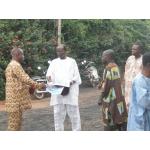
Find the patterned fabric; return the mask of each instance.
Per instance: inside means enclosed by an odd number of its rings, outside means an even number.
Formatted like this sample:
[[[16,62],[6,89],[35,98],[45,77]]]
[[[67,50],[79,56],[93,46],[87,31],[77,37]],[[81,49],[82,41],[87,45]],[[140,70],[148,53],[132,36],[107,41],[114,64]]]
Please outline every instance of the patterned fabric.
[[[6,100],[5,107],[7,112],[17,112],[26,110],[31,108],[31,103],[29,91],[29,87],[34,85],[37,88],[41,87],[39,86],[41,85],[35,82],[31,79],[30,78],[25,72],[22,67],[17,61],[13,60],[8,64],[8,65],[5,72],[6,78],[6,96]]]
[[[103,79],[104,81],[101,89],[102,93],[102,110],[103,116],[104,126],[114,126],[117,124],[121,124],[125,122],[126,122],[127,118],[127,114],[125,102],[123,94],[123,91],[121,86],[120,75],[118,67],[115,63],[109,63],[106,67],[104,71]]]
[[[142,56],[137,59],[136,60],[135,56],[130,56],[127,60],[125,67],[125,77],[124,75],[125,83],[125,98],[126,104],[127,106],[130,102],[131,94],[131,90],[132,82],[134,78],[137,74],[141,72],[142,64]]]
[[[8,130],[13,131],[19,131],[21,129],[22,117],[22,112],[20,111],[16,112],[9,112],[8,115]]]
[[[67,113],[71,121],[72,125],[72,130],[75,131],[80,131],[81,129],[80,117],[79,108],[78,106],[69,105],[65,104],[66,105],[62,104],[57,104],[59,105],[54,105],[54,115],[55,127],[55,131],[64,131],[64,121]]]

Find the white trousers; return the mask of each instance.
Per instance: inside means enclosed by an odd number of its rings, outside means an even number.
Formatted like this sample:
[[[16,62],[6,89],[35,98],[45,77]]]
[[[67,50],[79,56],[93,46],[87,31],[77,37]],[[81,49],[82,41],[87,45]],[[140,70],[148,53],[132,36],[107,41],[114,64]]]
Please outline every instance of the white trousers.
[[[66,105],[62,104],[56,104],[58,105],[54,105],[54,117],[55,127],[55,131],[64,131],[64,121],[67,113],[71,121],[72,126],[72,130],[75,131],[80,131],[81,129],[80,117],[79,108],[80,107],[72,105],[64,104]]]

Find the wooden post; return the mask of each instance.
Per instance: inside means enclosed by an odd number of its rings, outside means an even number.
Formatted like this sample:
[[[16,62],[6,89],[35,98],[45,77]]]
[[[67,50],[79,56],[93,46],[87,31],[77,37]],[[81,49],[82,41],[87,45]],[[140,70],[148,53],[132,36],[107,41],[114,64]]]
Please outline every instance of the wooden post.
[[[58,27],[58,34],[57,32],[58,36],[57,34],[58,38],[58,43],[56,44],[60,45],[61,43],[61,19],[58,19],[58,25],[57,23]]]

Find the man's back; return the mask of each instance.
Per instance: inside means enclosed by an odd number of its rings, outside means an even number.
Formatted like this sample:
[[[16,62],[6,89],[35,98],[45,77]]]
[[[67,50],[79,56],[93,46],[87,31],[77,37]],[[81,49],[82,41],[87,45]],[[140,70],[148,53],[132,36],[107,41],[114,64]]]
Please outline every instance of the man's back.
[[[31,108],[31,102],[29,101],[30,99],[29,90],[29,86],[27,86],[21,79],[20,81],[21,77],[23,80],[24,78],[28,80],[29,77],[21,71],[19,70],[23,70],[20,64],[17,62],[13,60],[8,64],[8,65],[5,72],[6,78],[6,111],[11,112],[13,112],[18,111],[19,107],[18,106],[24,107],[20,109],[28,108]]]

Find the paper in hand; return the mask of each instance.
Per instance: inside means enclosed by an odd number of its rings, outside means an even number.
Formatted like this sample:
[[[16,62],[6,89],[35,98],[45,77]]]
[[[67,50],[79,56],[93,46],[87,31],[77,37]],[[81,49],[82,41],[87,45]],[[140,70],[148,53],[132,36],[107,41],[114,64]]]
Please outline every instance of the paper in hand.
[[[60,86],[52,85],[51,86],[47,85],[46,90],[48,92],[52,94],[53,95],[61,95],[62,92],[64,87]]]

